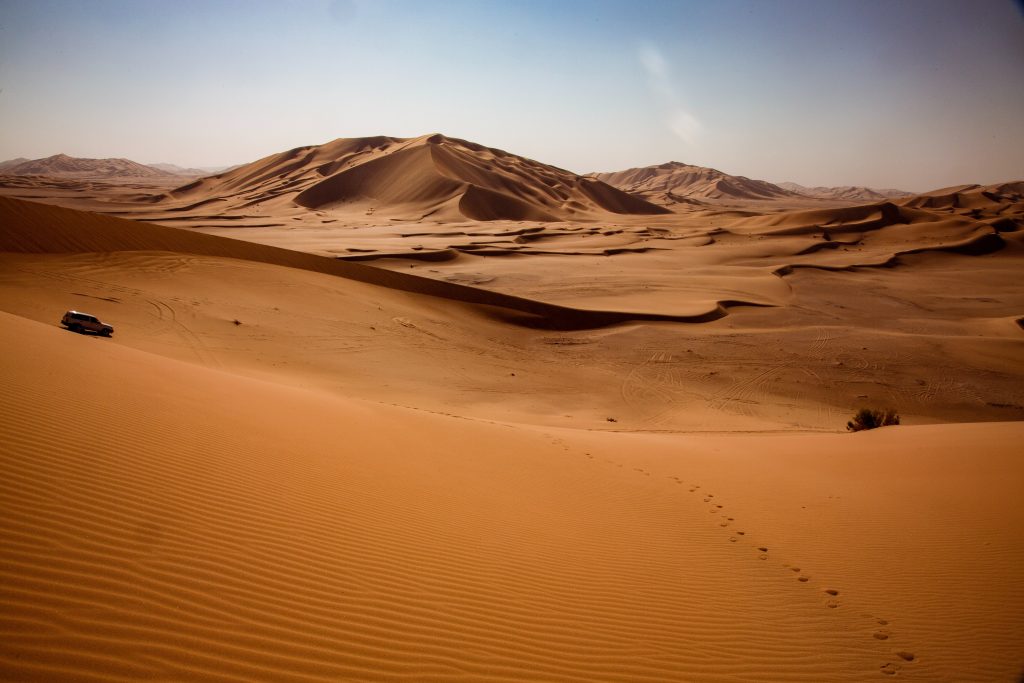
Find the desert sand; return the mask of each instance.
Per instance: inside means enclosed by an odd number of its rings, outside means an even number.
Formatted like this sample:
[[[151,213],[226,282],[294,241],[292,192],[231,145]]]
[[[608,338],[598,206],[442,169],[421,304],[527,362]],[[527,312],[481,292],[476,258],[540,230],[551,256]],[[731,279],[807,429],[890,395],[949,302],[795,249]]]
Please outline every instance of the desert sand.
[[[2,627],[0,673],[9,680],[156,680],[1014,681],[1024,672],[1024,540],[1024,388],[1024,185],[967,186],[868,204],[789,197],[698,197],[691,203],[636,197],[597,180],[459,140],[435,136],[346,140],[288,152],[181,187],[38,177],[6,179],[0,201],[0,408]],[[69,307],[90,312],[117,327],[112,339],[67,332],[57,322]],[[845,421],[863,405],[896,408],[902,425],[847,434]]]

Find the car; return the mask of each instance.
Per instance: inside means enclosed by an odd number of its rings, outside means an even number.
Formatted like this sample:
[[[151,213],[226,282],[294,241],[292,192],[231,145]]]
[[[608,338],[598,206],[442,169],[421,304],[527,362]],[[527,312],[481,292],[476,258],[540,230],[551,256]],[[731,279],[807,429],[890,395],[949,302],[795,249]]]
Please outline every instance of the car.
[[[114,330],[112,326],[101,321],[93,315],[73,310],[66,311],[61,320],[61,324],[71,331],[80,332],[92,332],[100,335],[109,337],[113,334]]]

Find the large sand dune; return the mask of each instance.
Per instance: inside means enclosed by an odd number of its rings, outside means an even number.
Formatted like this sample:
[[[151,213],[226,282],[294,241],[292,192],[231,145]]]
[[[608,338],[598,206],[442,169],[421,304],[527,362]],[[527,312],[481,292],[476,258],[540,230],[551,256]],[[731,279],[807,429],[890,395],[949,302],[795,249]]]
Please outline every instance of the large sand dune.
[[[262,245],[0,198],[7,226],[0,247],[8,253],[9,269],[23,272],[9,282],[7,310],[48,322],[75,300],[140,331],[124,340],[145,350],[177,349],[176,358],[197,358],[193,334],[215,347],[245,338],[245,354],[230,353],[225,361],[249,368],[287,362],[316,384],[358,383],[365,397],[416,396],[434,409],[467,411],[484,417],[493,406],[529,421],[608,427],[607,416],[629,429],[843,428],[846,413],[862,403],[896,405],[910,421],[1024,419],[1020,371],[1021,263],[1020,233],[1002,233],[971,219],[952,218],[903,223],[899,217],[910,209],[886,206],[842,211],[861,232],[821,239],[820,215],[794,214],[762,224],[750,220],[704,241],[664,240],[665,249],[611,256],[541,254],[529,260],[465,254],[453,261],[408,268],[396,259],[385,269]],[[266,286],[237,260],[311,272],[301,284]],[[210,284],[186,298],[163,270],[192,272]],[[339,303],[323,308],[309,306],[304,289],[329,289]],[[163,261],[141,287],[124,273]],[[381,290],[403,298],[389,309],[378,303]],[[344,303],[357,286],[364,292],[359,308]],[[424,352],[441,363],[423,364]],[[358,347],[357,356],[338,352]]]
[[[603,435],[456,419],[363,403],[358,400],[238,377],[3,314],[3,511],[4,635],[0,663],[8,679],[124,680],[146,678],[317,680],[870,680],[891,672],[912,680],[996,680],[1012,676],[1021,663],[1016,647],[1024,599],[1015,573],[1024,553],[1015,531],[1023,520],[1016,502],[1020,425],[903,429],[865,436],[697,437]]]
[[[669,162],[660,165],[594,174],[594,177],[622,190],[645,198],[657,204],[669,206],[704,200],[728,200],[793,198],[798,196],[793,192],[771,183],[742,176],[733,176],[714,169],[676,162]]]
[[[308,209],[362,213],[380,211],[388,216],[443,219],[555,221],[597,214],[660,214],[668,210],[622,192],[599,181],[470,142],[435,134],[412,139],[374,138],[340,139],[325,145],[299,148],[266,158],[216,176],[203,179],[169,193],[179,211],[192,212],[213,202],[220,212],[289,201]]]
[[[217,179],[238,185],[149,203],[97,187],[95,198],[73,200],[140,218],[198,216],[256,198],[280,226],[179,229],[0,197],[0,592],[0,678],[15,680],[266,680],[865,681],[1012,681],[1024,672],[1024,604],[1020,445],[1024,439],[1024,216],[1018,184],[958,187],[903,201],[785,212],[696,209],[687,215],[610,214],[608,197],[582,198],[584,222],[467,219],[475,191],[517,195],[485,184],[513,171],[478,168],[481,151],[445,141],[380,139],[315,148]],[[380,212],[435,203],[451,189],[449,222],[354,222],[350,198],[391,191]],[[895,406],[905,424],[857,435],[842,430],[860,405]],[[56,325],[67,308],[85,309],[116,325],[113,339],[74,334]],[[303,182],[285,190],[273,175],[290,162]],[[283,194],[245,199],[252,187]],[[555,207],[534,196],[530,211]],[[47,193],[39,184],[13,192]]]

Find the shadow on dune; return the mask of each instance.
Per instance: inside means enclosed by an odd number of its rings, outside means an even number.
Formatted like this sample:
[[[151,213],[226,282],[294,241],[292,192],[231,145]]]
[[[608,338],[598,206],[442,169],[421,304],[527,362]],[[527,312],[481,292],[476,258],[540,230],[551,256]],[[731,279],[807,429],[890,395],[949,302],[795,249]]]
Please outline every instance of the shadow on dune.
[[[905,264],[901,257],[912,255],[931,253],[949,253],[973,256],[992,254],[1005,248],[1006,242],[997,232],[980,234],[958,242],[898,251],[879,262],[844,265],[812,264],[786,264],[775,269],[773,273],[779,276],[785,276],[797,269],[810,269],[841,272],[851,272],[865,268],[890,268]],[[801,252],[803,254],[820,250],[830,243],[825,243],[814,249],[810,248]]]

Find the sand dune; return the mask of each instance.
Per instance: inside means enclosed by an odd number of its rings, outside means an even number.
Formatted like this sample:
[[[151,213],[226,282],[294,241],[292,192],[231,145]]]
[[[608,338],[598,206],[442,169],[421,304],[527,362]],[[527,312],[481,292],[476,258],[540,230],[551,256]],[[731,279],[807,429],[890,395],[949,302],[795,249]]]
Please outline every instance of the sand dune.
[[[117,178],[121,177],[140,178],[162,177],[171,174],[167,171],[122,158],[95,159],[71,157],[65,154],[59,154],[36,160],[18,159],[9,161],[0,166],[0,172],[13,175],[39,175],[57,177],[96,178]]]
[[[17,158],[8,160],[0,162],[0,173],[5,173],[7,169],[12,168],[30,160],[24,157],[19,157]]]
[[[449,282],[379,269],[345,261],[331,260],[303,253],[160,226],[147,226],[119,219],[0,197],[0,215],[5,216],[9,226],[0,236],[0,251],[36,253],[97,252],[155,250],[240,258],[326,273],[386,287],[485,306],[493,314],[518,324],[546,329],[586,329],[634,320],[658,320],[682,322],[702,322],[722,317],[726,305],[740,305],[746,302],[715,302],[708,310],[676,315],[642,311],[604,310],[560,306]]]
[[[493,257],[503,248],[457,250],[449,261],[376,260],[383,268],[5,199],[7,250],[44,252],[171,252],[215,257],[213,261],[192,259],[190,267],[250,281],[251,275],[219,259],[240,259],[327,275],[407,293],[421,303],[382,318],[375,314],[363,319],[364,331],[346,333],[357,346],[368,328],[386,329],[400,345],[409,335],[456,367],[489,355],[492,361],[455,382],[412,361],[412,374],[387,361],[395,346],[375,352],[372,369],[325,349],[307,367],[307,379],[318,382],[355,377],[375,397],[426,392],[438,408],[451,401],[472,412],[481,395],[525,419],[571,423],[585,413],[587,425],[601,425],[609,415],[634,429],[843,428],[845,412],[865,401],[897,404],[909,420],[1024,419],[1024,397],[1020,393],[1016,339],[1022,297],[1018,282],[1021,232],[999,232],[983,221],[889,206],[740,220],[733,228],[695,231],[695,238],[630,229],[609,237],[543,227],[500,240],[528,237],[514,259]],[[155,301],[164,302],[217,338],[235,317],[226,301],[213,305],[208,294],[187,303],[165,284],[131,296],[139,329],[149,327]],[[274,295],[276,309],[260,316],[275,334],[252,346],[245,367],[260,366],[260,358],[290,363],[295,324],[304,329],[323,312],[295,323],[287,311],[307,304],[283,293]],[[69,261],[46,259],[28,269],[36,273],[31,286],[42,292],[67,269],[109,272],[107,259],[76,257]],[[509,400],[509,372],[518,376],[535,361],[559,368],[558,374],[530,373],[532,390]],[[118,288],[64,285],[64,297],[77,293],[127,302],[119,287],[138,289],[117,275]],[[339,310],[315,325],[303,349],[330,337],[343,319]],[[437,304],[423,298],[473,306],[472,311],[440,317],[416,314],[416,306],[434,310]],[[14,289],[18,313],[52,321],[42,305]],[[884,390],[865,386],[868,367],[883,369],[888,379]],[[592,239],[619,240],[619,252],[609,257],[610,247],[574,252]],[[482,333],[464,320],[467,313],[494,320],[500,327]],[[679,327],[621,326],[630,320],[684,323]],[[943,382],[956,389],[944,392],[928,377],[943,366]],[[549,411],[550,400],[577,404],[577,411]],[[374,378],[381,367],[394,374],[385,391]],[[46,304],[56,309],[71,307],[56,290]],[[170,327],[159,348],[181,343]],[[242,311],[262,306],[247,295],[240,299]],[[124,308],[114,305],[97,313],[125,316]],[[719,368],[724,353],[741,363]],[[485,243],[482,233],[465,237],[468,243]],[[821,222],[837,233],[824,240]],[[810,356],[800,349],[807,345],[823,352]],[[553,330],[575,331],[572,336],[550,335]],[[820,380],[812,389],[805,384],[808,375]],[[312,284],[305,282],[285,288],[297,291]],[[844,218],[855,232],[841,232]],[[883,358],[870,349],[888,348]],[[451,240],[445,231],[432,239]],[[498,347],[486,339],[505,339]]]
[[[299,148],[193,183],[170,193],[180,211],[191,211],[214,199],[220,212],[291,201],[302,207],[327,212],[379,212],[393,217],[445,219],[553,221],[610,214],[659,214],[668,211],[591,179],[580,177],[563,170],[473,143],[436,134],[408,139],[384,138],[340,139],[322,146]]]
[[[380,259],[380,233],[359,231],[376,249],[343,253],[377,260],[378,268],[281,249],[3,199],[6,230],[0,236],[4,250],[26,252],[162,251],[248,260],[316,272],[475,306],[478,313],[531,330],[595,330],[629,321],[701,323],[723,319],[725,327],[709,326],[683,333],[684,341],[667,341],[666,333],[643,331],[643,341],[621,331],[604,335],[599,354],[610,354],[622,368],[643,359],[647,348],[670,349],[675,342],[697,353],[706,343],[708,355],[730,327],[791,325],[784,338],[820,334],[817,325],[843,326],[857,337],[878,327],[871,297],[852,305],[832,283],[856,287],[860,281],[872,292],[897,287],[910,318],[897,324],[909,354],[921,354],[921,364],[888,369],[904,410],[932,419],[1005,419],[1024,402],[1011,391],[1013,372],[996,375],[981,360],[991,352],[958,351],[957,381],[969,385],[977,403],[964,405],[957,394],[918,399],[911,388],[932,363],[939,363],[930,335],[949,329],[950,310],[957,310],[957,334],[971,334],[973,319],[1009,321],[1007,327],[987,327],[998,337],[1015,333],[1019,299],[1013,273],[1019,267],[1022,213],[1020,205],[1005,200],[989,211],[969,215],[886,204],[736,219],[728,228],[606,228],[568,225],[475,227],[462,232],[411,233],[393,238],[413,258]],[[657,391],[623,389],[622,396],[647,420],[667,413],[647,405],[655,396],[692,406],[703,397],[732,392],[717,376],[688,371]],[[730,400],[714,404],[724,413],[711,419],[700,409],[692,421],[676,410],[667,411],[676,426],[728,423],[741,415],[778,424],[778,413],[760,401],[754,411]],[[835,378],[831,388],[806,399],[846,407],[858,402],[856,365],[822,366],[815,372]],[[933,296],[935,274],[943,269],[961,274],[964,301],[979,300],[974,308]],[[806,393],[799,385],[800,369],[796,364],[782,374],[788,380],[775,386],[787,402]],[[784,423],[823,427],[842,419],[816,410],[785,418]],[[811,270],[826,272],[828,300],[808,299],[802,282],[814,280]],[[781,337],[754,354],[748,371],[754,375],[768,362]],[[881,266],[902,272],[866,274],[864,268]],[[416,243],[445,245],[415,251]],[[993,257],[972,263],[958,256]],[[668,351],[673,366],[684,360]],[[840,305],[846,313],[836,320],[834,312]],[[499,254],[532,258],[496,259]],[[864,357],[859,347],[846,350]],[[929,351],[911,350],[922,343]]]
[[[1012,677],[1022,664],[1014,654],[1024,601],[1014,574],[1024,556],[1017,534],[1020,424],[888,430],[867,436],[695,437],[591,433],[496,424],[407,411],[186,364],[1,313],[4,353],[0,401],[4,620],[0,667],[9,679],[250,678],[284,680],[809,680],[860,681],[895,673],[910,680],[997,680]]]
[[[800,251],[798,255],[810,254],[829,249],[833,251],[855,245],[858,252],[855,262],[864,265],[872,262],[863,258],[863,250],[881,250],[885,257],[883,264],[900,255],[933,250],[980,254],[998,251],[1006,244],[1000,233],[1005,231],[988,219],[944,215],[912,209],[886,202],[881,204],[815,211],[805,211],[758,217],[737,221],[728,229],[743,234],[786,236],[810,236],[822,239]],[[1016,223],[1004,226],[1006,232],[1017,232]],[[851,264],[848,253],[839,257]]]
[[[373,680],[716,681],[1013,680],[1024,672],[1024,601],[1020,445],[1024,435],[1024,205],[1019,184],[954,188],[896,202],[771,213],[700,207],[685,214],[614,214],[620,196],[593,185],[563,186],[560,174],[457,140],[374,138],[291,151],[148,203],[102,188],[82,203],[149,220],[143,223],[0,196],[0,617],[0,678],[11,680]],[[204,229],[201,216],[250,201],[282,226]],[[852,411],[863,405],[896,407],[904,424],[858,435],[842,431]],[[87,310],[116,325],[113,339],[70,333],[56,323],[67,307]],[[520,211],[556,212],[558,192],[569,192],[585,222],[487,219]],[[391,222],[355,211],[352,204],[398,215],[432,206],[450,219]],[[177,214],[182,230],[153,223]],[[531,183],[546,172],[552,195]],[[45,195],[46,185],[14,188]]]
[[[669,162],[659,165],[605,173],[594,173],[594,177],[629,193],[641,196],[655,203],[667,206],[682,204],[693,204],[694,201],[792,198],[794,193],[774,184],[741,176],[733,176],[711,168],[695,166],[678,162]]]
[[[808,187],[792,182],[781,182],[778,186],[789,191],[808,196],[825,199],[835,199],[847,201],[866,202],[878,202],[910,196],[914,193],[891,188],[879,189],[862,186],[822,186]]]
[[[1011,182],[987,186],[967,185],[941,189],[904,199],[901,203],[913,207],[967,213],[989,210],[997,210],[1006,211],[1009,205],[1020,202],[1024,193],[1024,182]]]

